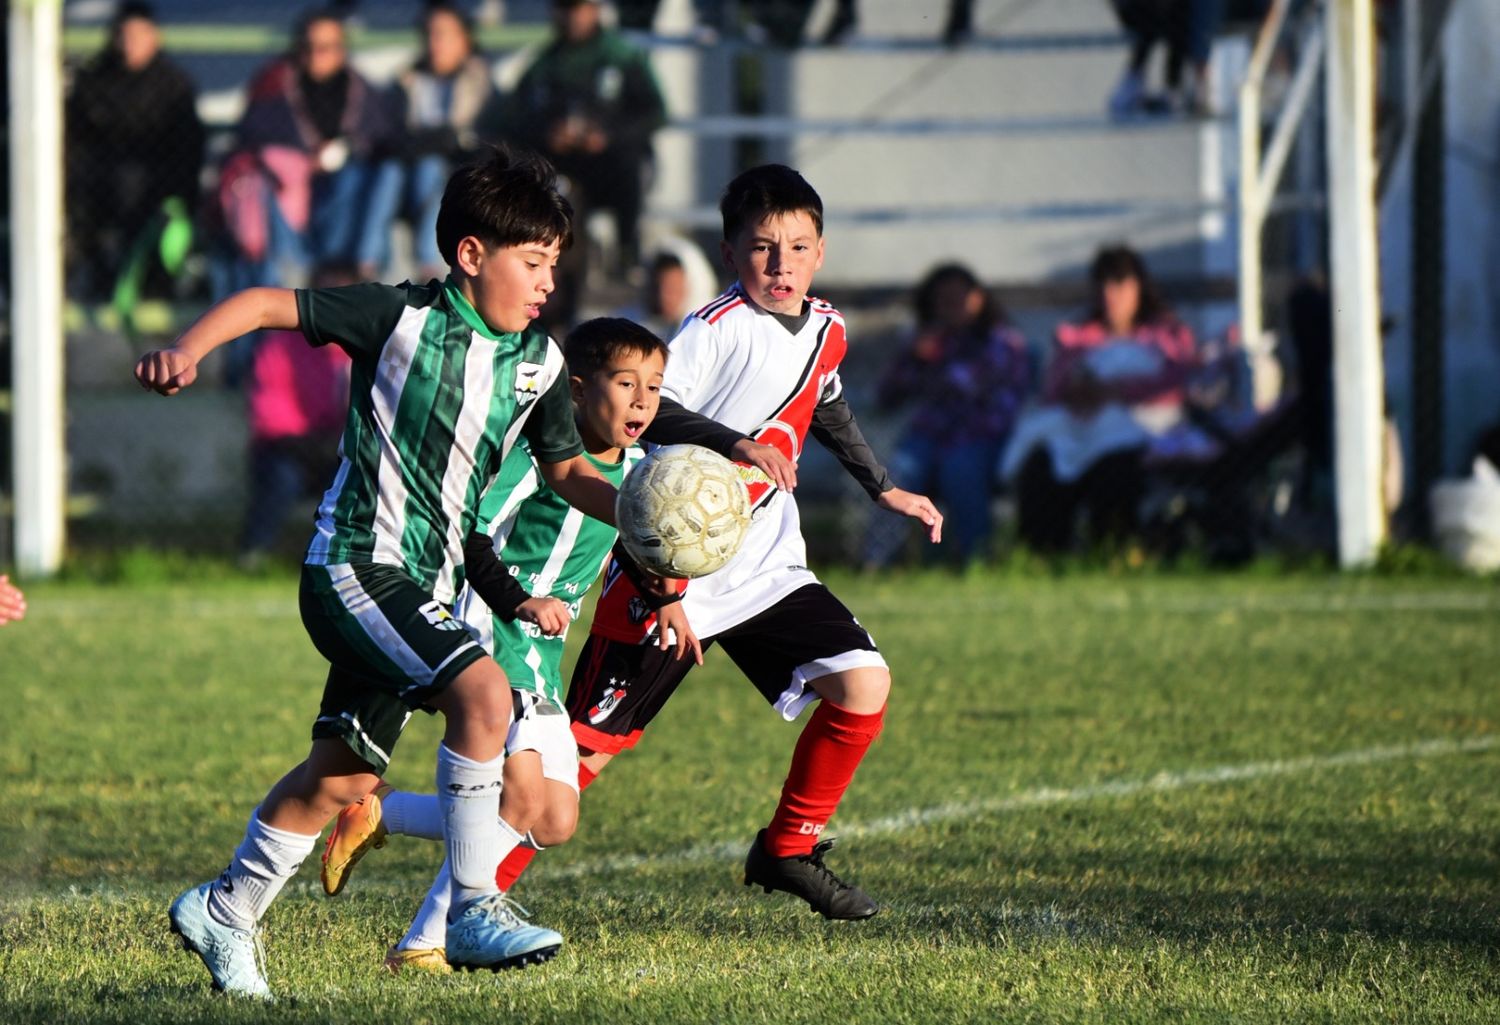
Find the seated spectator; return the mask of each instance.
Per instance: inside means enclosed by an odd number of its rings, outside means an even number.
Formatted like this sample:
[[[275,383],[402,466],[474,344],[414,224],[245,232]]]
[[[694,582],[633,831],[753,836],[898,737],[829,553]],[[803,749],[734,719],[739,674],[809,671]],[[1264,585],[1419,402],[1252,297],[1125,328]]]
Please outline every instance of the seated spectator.
[[[194,86],[188,76],[161,52],[160,33],[150,5],[132,1],[117,8],[106,48],[77,71],[66,105],[69,262],[78,294],[96,299],[110,294],[136,261],[135,278],[145,277],[146,263],[166,224],[196,208],[204,146],[204,129],[196,111]],[[145,283],[162,283],[159,261]]]
[[[945,507],[946,544],[937,550],[961,566],[983,557],[992,527],[990,508],[993,495],[994,468],[1027,394],[1030,379],[1025,343],[1018,332],[1006,325],[1002,311],[972,272],[960,264],[945,264],[930,271],[917,290],[914,301],[917,333],[889,369],[879,387],[879,403],[888,410],[910,405],[914,412],[892,454],[891,471],[902,487],[927,493]],[[864,564],[871,569],[891,563],[906,545],[909,520],[877,509],[866,537]]]
[[[630,306],[615,315],[641,324],[663,339],[669,340],[676,334],[684,319],[695,307],[689,303],[689,283],[687,270],[682,259],[672,251],[662,250],[655,255],[647,266],[646,280],[639,306]]]
[[[379,253],[358,251],[361,244],[369,244],[360,231],[367,218],[373,155],[388,143],[393,128],[385,99],[348,64],[343,23],[333,13],[318,11],[304,16],[296,33],[294,52],[271,63],[252,79],[234,153],[225,161],[220,184],[221,205],[241,270],[219,290],[226,292],[251,285],[281,283],[281,264],[305,267],[329,263],[374,264]]]
[[[1091,542],[1119,544],[1135,533],[1144,480],[1142,460],[1155,439],[1168,437],[1182,423],[1186,385],[1198,364],[1194,336],[1164,305],[1140,255],[1126,246],[1102,249],[1091,266],[1094,300],[1084,322],[1059,325],[1046,370],[1041,405],[1021,418],[1003,458],[1002,478],[1017,484],[1020,538],[1035,551],[1052,553],[1074,548],[1078,508],[1086,510]]]
[[[413,256],[420,281],[447,273],[436,243],[436,218],[444,188],[452,169],[478,151],[481,144],[495,134],[494,125],[486,123],[497,116],[497,96],[488,62],[477,52],[468,15],[449,2],[430,5],[423,16],[424,53],[418,63],[398,77],[391,110],[399,128],[391,154],[379,164],[371,194],[371,208],[365,220],[366,237],[360,246],[362,278],[376,279],[388,264],[390,228],[397,216],[405,216],[412,226]]]
[[[257,568],[274,548],[289,511],[298,499],[311,495],[333,477],[338,463],[338,447],[348,406],[350,357],[337,345],[310,346],[299,331],[265,331],[256,338],[245,388],[250,437],[249,460],[249,500],[240,540],[240,563],[246,568]],[[357,283],[360,279],[352,266],[327,265],[313,274],[313,287],[334,287]]]
[[[638,227],[652,151],[652,135],[665,122],[665,107],[646,53],[601,23],[600,4],[591,0],[552,0],[554,37],[525,72],[505,105],[505,132],[510,139],[546,155],[574,188],[575,223],[582,224],[591,210],[608,210],[614,221],[618,247],[616,271],[634,268],[639,261]],[[559,270],[558,289],[543,311],[548,323],[569,323],[578,303],[588,245],[582,239]]]

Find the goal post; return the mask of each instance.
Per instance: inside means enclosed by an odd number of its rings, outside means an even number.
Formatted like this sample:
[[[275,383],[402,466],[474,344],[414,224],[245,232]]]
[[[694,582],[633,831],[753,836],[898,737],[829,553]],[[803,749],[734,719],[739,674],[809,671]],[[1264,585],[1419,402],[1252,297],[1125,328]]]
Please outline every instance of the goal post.
[[[1380,330],[1374,106],[1375,44],[1372,0],[1328,0],[1326,7],[1327,64],[1327,134],[1333,348],[1335,469],[1339,561],[1346,569],[1373,563],[1387,532],[1381,486],[1384,386]]]
[[[60,55],[60,0],[12,0],[8,13],[10,222],[12,393],[12,484],[15,564],[20,575],[51,575],[61,567],[65,542],[66,468],[64,418],[62,253],[63,241],[62,93]]]

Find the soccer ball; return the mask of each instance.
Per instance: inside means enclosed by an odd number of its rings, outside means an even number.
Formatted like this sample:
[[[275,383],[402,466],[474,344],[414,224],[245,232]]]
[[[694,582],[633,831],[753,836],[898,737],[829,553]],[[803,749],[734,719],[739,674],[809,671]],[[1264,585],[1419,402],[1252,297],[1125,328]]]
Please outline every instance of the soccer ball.
[[[615,504],[618,529],[623,546],[643,569],[662,576],[690,578],[707,575],[722,567],[737,553],[749,527],[751,514],[748,492],[735,464],[709,449],[694,445],[669,445],[653,451],[632,468],[621,487]]]

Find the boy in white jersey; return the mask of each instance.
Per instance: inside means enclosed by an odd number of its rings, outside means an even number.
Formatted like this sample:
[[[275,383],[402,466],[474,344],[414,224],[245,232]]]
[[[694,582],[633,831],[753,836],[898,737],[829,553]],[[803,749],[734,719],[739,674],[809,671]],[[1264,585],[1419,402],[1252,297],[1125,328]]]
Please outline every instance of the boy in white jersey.
[[[819,703],[800,735],[776,812],[750,848],[744,882],[797,895],[828,919],[860,919],[875,914],[879,906],[861,890],[840,880],[822,861],[832,842],[818,839],[881,725],[891,676],[873,641],[843,604],[808,570],[796,505],[789,491],[764,478],[750,487],[757,514],[742,549],[724,569],[691,583],[682,605],[705,649],[717,641],[780,715],[791,722],[812,703]],[[653,443],[683,442],[685,422],[665,408],[669,399],[777,449],[794,462],[809,432],[830,449],[878,505],[924,522],[931,542],[940,541],[942,517],[928,498],[896,488],[863,439],[843,396],[837,369],[846,347],[843,319],[831,305],[806,295],[824,254],[821,199],[797,171],[769,164],[745,172],[729,184],[721,201],[724,262],[739,280],[719,298],[687,318],[673,341],[663,388],[664,408],[646,437]],[[648,640],[659,625],[626,576],[607,574],[590,633],[574,669],[567,704],[581,751],[580,786],[588,785],[616,753],[632,746],[692,666],[666,657]],[[508,890],[534,853],[519,847],[502,863],[496,881]]]
[[[566,632],[592,582],[602,570],[617,537],[614,527],[580,515],[545,485],[526,446],[516,446],[480,505],[478,526],[466,545],[467,586],[457,603],[458,614],[506,672],[515,694],[516,713],[507,742],[503,789],[499,811],[507,848],[555,846],[571,838],[578,818],[578,752],[563,705],[561,665]],[[585,454],[606,479],[617,486],[642,453],[636,444],[656,414],[668,347],[648,329],[624,319],[601,318],[578,325],[565,344],[572,397]],[[441,839],[437,796],[397,791],[385,784],[340,814],[323,855],[323,884],[330,896],[341,892],[358,858],[392,834]],[[409,931],[387,954],[386,967],[446,971],[443,922],[450,901],[446,862]],[[359,719],[373,744],[398,735],[409,712],[392,698],[366,691],[351,693],[342,713]],[[702,656],[679,603],[654,599],[669,630],[659,634],[663,647],[672,633],[677,657]],[[529,963],[549,959],[559,946],[531,951]]]
[[[339,343],[352,357],[351,405],[340,449],[342,466],[323,500],[303,570],[301,603],[304,625],[331,666],[324,703],[351,689],[392,696],[409,708],[436,709],[447,719],[436,771],[444,841],[453,869],[453,910],[445,932],[449,960],[462,967],[505,967],[558,940],[555,933],[524,924],[504,903],[493,881],[502,841],[496,813],[512,699],[506,675],[447,610],[461,577],[463,540],[477,521],[477,504],[517,437],[525,434],[548,486],[590,515],[612,523],[615,490],[584,455],[572,414],[560,350],[533,322],[552,290],[553,266],[570,237],[570,210],[546,161],[498,150],[452,175],[438,217],[438,243],[453,271],[447,282],[395,287],[367,285],[321,290],[250,289],[223,300],[194,323],[171,348],[145,354],[135,369],[142,386],[170,396],[194,381],[198,362],[213,349],[254,329],[300,329],[312,344]],[[390,749],[359,751],[348,740],[361,734],[361,723],[324,714],[314,725],[310,755],[274,786],[252,815],[243,840],[222,876],[185,892],[170,907],[171,927],[210,970],[215,988],[254,996],[270,996],[256,958],[258,922],[335,813],[377,785]]]

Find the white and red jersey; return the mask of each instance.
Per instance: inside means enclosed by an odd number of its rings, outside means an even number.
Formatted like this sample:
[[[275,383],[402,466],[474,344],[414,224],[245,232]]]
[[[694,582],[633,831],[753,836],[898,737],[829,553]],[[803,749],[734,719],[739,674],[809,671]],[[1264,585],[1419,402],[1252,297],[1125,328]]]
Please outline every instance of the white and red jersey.
[[[687,318],[672,342],[661,393],[690,409],[780,450],[795,462],[800,458],[816,406],[839,399],[843,389],[837,371],[847,349],[844,319],[829,303],[809,297],[809,315],[794,335],[781,320],[753,305],[736,285]],[[740,551],[726,567],[691,584],[684,600],[687,614],[699,636],[710,637],[760,612],[789,593],[817,580],[809,569],[795,500],[767,483],[749,483],[755,518]]]

